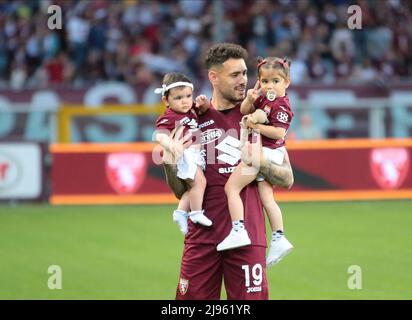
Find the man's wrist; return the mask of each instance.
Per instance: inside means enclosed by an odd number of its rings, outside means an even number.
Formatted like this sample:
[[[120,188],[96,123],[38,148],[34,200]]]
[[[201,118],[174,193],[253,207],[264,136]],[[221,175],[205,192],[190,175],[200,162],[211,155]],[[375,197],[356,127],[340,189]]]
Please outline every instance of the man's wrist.
[[[255,168],[259,170],[260,171],[269,169],[268,168],[270,163],[267,161],[263,154],[263,152],[260,152],[259,161],[253,161],[252,163],[255,167]]]
[[[171,152],[172,148],[172,143],[170,139],[169,138],[167,139],[162,139],[164,140],[160,141],[160,145],[162,146],[166,153],[167,150],[167,152]]]
[[[261,170],[263,166],[267,166],[268,164],[264,156],[263,151],[261,148],[257,148],[259,147],[255,144],[251,144],[252,146],[250,161],[248,165],[250,165],[252,166],[259,171]]]
[[[173,167],[177,166],[176,165],[175,156],[174,158],[173,154],[165,149],[164,148],[163,155],[162,159],[164,164]]]

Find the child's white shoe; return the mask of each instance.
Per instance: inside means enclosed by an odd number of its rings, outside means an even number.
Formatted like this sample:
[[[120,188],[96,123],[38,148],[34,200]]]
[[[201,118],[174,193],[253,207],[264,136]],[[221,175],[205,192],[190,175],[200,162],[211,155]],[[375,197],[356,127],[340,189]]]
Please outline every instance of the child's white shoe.
[[[277,233],[271,241],[267,256],[266,263],[267,267],[273,266],[274,265],[280,261],[293,250],[293,246],[286,238],[283,234],[281,234]]]
[[[194,223],[198,223],[205,226],[211,226],[213,222],[204,215],[204,210],[200,210],[198,211],[193,211],[189,213],[189,219]]]
[[[180,231],[181,231],[185,236],[188,231],[188,223],[187,221],[188,217],[188,213],[184,211],[180,210],[175,210],[173,213],[173,220],[178,226]]]
[[[251,241],[246,230],[246,229],[243,228],[236,231],[233,228],[230,233],[222,242],[217,245],[217,251],[220,251],[232,249],[244,246],[251,244]]]

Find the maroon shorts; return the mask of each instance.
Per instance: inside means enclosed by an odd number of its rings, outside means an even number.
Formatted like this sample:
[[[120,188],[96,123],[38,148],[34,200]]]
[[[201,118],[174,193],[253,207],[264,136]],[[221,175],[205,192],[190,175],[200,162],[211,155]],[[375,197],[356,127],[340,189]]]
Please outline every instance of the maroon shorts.
[[[266,274],[265,247],[257,246],[246,246],[241,248],[230,250],[220,252],[216,251],[216,245],[200,244],[185,244],[181,266],[180,277],[176,293],[176,300],[216,300],[220,299],[221,286],[223,277],[228,300],[268,300],[268,287]]]

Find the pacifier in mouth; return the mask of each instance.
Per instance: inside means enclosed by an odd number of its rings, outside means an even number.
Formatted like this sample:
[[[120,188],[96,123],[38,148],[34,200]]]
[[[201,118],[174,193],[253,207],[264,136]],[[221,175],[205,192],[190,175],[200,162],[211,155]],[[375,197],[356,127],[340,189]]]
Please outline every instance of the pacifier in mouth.
[[[274,91],[267,91],[266,96],[269,101],[274,101],[276,97],[276,92]]]

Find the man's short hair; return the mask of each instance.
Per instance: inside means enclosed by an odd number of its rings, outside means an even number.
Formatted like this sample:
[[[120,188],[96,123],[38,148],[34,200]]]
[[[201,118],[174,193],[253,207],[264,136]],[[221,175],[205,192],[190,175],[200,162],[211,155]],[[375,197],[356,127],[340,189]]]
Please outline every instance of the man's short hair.
[[[233,58],[234,59],[242,59],[246,60],[248,55],[247,51],[242,46],[232,43],[219,43],[214,45],[207,51],[205,59],[205,65],[208,71],[212,66],[219,66],[229,59]]]

